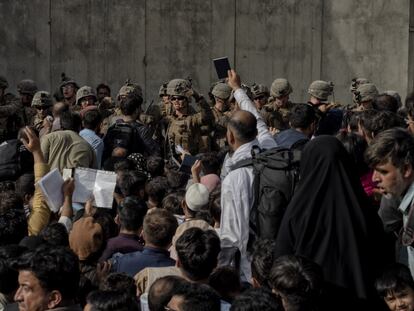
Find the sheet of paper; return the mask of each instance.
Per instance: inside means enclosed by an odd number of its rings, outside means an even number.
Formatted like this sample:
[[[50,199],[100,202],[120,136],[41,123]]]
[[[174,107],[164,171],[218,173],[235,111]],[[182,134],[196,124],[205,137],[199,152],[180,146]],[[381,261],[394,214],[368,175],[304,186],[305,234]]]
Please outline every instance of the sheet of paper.
[[[71,178],[72,176],[72,169],[64,168],[62,173],[62,177],[65,182],[66,180]]]
[[[75,190],[72,197],[73,202],[84,203],[88,200],[92,198],[95,184],[97,170],[86,168],[76,168],[74,175],[75,186]]]
[[[93,193],[95,200],[95,205],[98,207],[108,208],[112,208],[113,198],[113,193],[115,188],[116,182],[116,173],[112,172],[99,170],[96,175],[96,180],[94,189]]]
[[[40,180],[39,179],[38,185],[40,188],[50,209],[54,212],[58,212],[60,208],[63,204],[63,195],[62,191],[63,179],[58,169],[54,169],[47,174]]]

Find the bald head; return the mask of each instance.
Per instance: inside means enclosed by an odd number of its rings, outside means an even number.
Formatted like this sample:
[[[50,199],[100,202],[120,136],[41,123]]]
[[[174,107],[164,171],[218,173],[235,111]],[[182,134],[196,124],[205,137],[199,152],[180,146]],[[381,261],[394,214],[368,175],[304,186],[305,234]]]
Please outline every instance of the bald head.
[[[257,121],[255,116],[251,113],[247,111],[241,110],[235,112],[229,122],[228,125],[238,142],[243,144],[251,141],[255,139],[257,135]]]

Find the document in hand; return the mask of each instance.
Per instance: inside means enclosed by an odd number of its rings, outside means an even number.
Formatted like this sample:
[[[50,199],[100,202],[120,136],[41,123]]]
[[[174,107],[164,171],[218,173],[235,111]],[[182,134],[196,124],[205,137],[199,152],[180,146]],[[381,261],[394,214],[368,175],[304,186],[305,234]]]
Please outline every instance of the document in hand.
[[[112,172],[85,168],[76,168],[74,174],[75,186],[75,190],[72,197],[73,202],[84,203],[94,197],[94,205],[98,207],[108,208],[112,208],[113,194],[116,183],[116,173]]]
[[[47,174],[40,180],[39,180],[37,184],[40,188],[51,211],[58,212],[60,208],[63,204],[63,195],[62,191],[63,179],[58,169],[56,168]]]

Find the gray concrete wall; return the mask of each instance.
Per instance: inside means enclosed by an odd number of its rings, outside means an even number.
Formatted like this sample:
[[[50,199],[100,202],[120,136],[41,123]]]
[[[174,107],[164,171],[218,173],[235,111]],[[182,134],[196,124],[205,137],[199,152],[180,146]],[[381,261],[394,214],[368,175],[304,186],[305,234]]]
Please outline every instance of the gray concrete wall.
[[[413,84],[413,63],[408,56],[413,54],[410,32],[410,0],[404,0],[214,0],[1,0],[0,5],[0,74],[8,77],[13,92],[18,81],[24,78],[35,79],[41,89],[54,89],[59,83],[61,71],[74,78],[82,85],[87,84],[94,86],[103,81],[112,87],[114,95],[127,78],[143,85],[147,101],[154,98],[161,83],[176,77],[191,77],[196,87],[205,94],[216,76],[210,59],[226,55],[247,83],[264,83],[270,85],[275,78],[284,77],[289,79],[294,89],[293,101],[305,101],[307,87],[312,80],[323,79],[334,81],[336,88],[336,99],[345,103],[350,101],[348,89],[351,79],[357,75],[371,79],[380,90],[395,89],[404,96]]]

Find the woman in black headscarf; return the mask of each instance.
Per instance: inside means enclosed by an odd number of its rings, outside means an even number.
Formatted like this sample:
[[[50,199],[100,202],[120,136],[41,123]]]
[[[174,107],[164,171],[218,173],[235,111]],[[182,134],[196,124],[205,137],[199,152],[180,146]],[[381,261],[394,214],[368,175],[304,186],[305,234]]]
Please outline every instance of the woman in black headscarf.
[[[302,152],[301,175],[300,184],[285,213],[277,239],[277,255],[295,254],[309,258],[321,266],[326,281],[348,290],[359,298],[365,299],[374,296],[373,282],[376,275],[382,268],[387,258],[392,257],[392,249],[388,250],[383,242],[384,235],[381,222],[375,211],[370,204],[359,181],[357,173],[345,148],[334,136],[320,136],[308,143]]]

